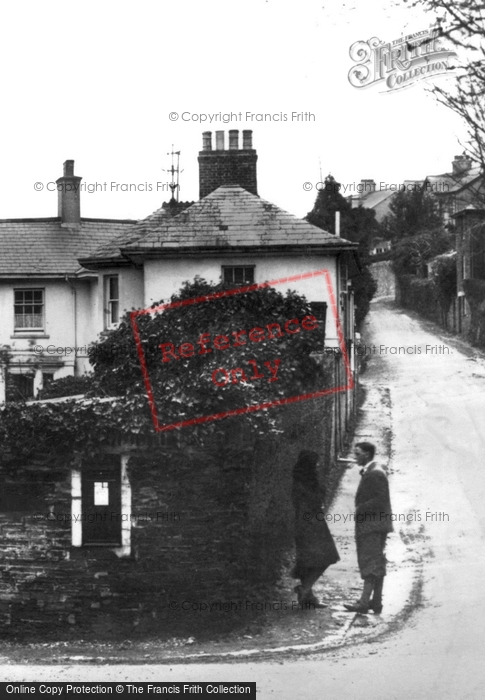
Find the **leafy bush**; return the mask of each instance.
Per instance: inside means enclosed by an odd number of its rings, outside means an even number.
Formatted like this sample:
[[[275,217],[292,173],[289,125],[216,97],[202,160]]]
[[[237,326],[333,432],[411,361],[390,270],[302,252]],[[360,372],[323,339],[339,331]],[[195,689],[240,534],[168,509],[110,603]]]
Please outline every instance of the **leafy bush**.
[[[393,245],[391,253],[392,264],[393,268],[397,275],[408,274],[417,274],[422,277],[425,277],[426,264],[435,257],[450,250],[453,244],[453,239],[452,235],[439,229],[436,229],[411,236],[407,236],[397,241]]]
[[[38,399],[47,399],[84,394],[92,388],[92,378],[88,375],[78,377],[70,376],[61,378],[50,383],[39,392]]]
[[[180,292],[172,297],[172,303],[189,301],[159,313],[137,315],[136,319],[155,404],[162,424],[246,408],[324,388],[325,378],[323,369],[313,358],[318,330],[282,333],[250,342],[248,335],[251,329],[278,322],[283,327],[286,321],[312,315],[311,307],[304,297],[290,291],[284,295],[269,287],[246,293],[224,295],[214,299],[212,295],[229,290],[224,284],[212,285],[197,277],[192,283],[186,282]],[[153,439],[155,435],[145,383],[128,312],[119,327],[90,349],[90,360],[94,368],[92,377],[83,378],[83,389],[91,385],[90,398],[79,401],[67,401],[59,404],[7,405],[3,411],[0,435],[10,452],[24,456],[38,452],[72,453],[78,449],[94,453],[100,444],[116,440]],[[266,435],[276,431],[274,414],[262,410],[246,414],[247,423]],[[161,343],[171,343],[177,349],[184,343],[193,343],[194,355],[162,362]],[[215,336],[226,336],[232,340],[230,346],[218,350],[214,344]],[[208,437],[222,428],[210,423],[203,428]],[[246,344],[238,343],[233,333],[246,330]],[[197,343],[204,334],[211,339],[210,350]],[[225,385],[216,385],[214,377],[224,378],[223,369],[229,378]],[[268,361],[274,369],[278,364],[277,379],[271,374]],[[82,384],[70,381],[70,388],[77,391]],[[252,374],[255,363],[261,376],[255,379]],[[190,303],[193,298],[200,299],[199,303]]]
[[[435,322],[439,320],[437,313],[437,303],[436,288],[432,280],[419,278],[415,275],[399,275],[396,279],[399,292],[398,301],[402,307],[414,310],[426,318]]]
[[[193,283],[185,283],[180,293],[172,297],[172,303],[190,301],[195,298],[201,301],[166,308],[160,313],[137,315],[136,320],[155,402],[166,423],[198,415],[209,415],[300,394],[313,389],[322,370],[310,354],[316,349],[317,330],[293,333],[267,334],[255,343],[248,336],[252,328],[265,329],[268,324],[279,323],[283,327],[286,321],[312,316],[311,307],[304,297],[289,291],[284,295],[269,287],[243,293],[215,296],[230,289],[224,284],[212,285],[197,277]],[[128,314],[118,328],[105,341],[90,348],[90,360],[94,367],[95,389],[100,395],[127,396],[145,394],[147,390],[141,370],[132,326]],[[238,369],[238,377],[232,376],[225,386],[219,386],[215,381],[224,380],[224,372]],[[277,380],[272,380],[267,362],[279,364]],[[218,337],[229,339],[228,347],[219,350],[213,341]],[[184,344],[189,344],[194,348],[183,356],[176,351]],[[167,351],[163,357],[161,346],[175,348],[177,360]],[[252,379],[254,361],[264,378]],[[239,331],[245,333],[241,341],[235,339],[234,334]],[[207,347],[202,346],[201,337],[207,339]]]

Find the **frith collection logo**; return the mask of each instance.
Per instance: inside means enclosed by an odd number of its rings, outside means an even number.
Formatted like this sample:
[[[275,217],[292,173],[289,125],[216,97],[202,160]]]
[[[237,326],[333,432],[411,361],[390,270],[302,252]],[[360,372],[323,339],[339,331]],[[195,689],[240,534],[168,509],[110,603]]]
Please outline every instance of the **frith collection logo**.
[[[429,29],[405,36],[390,42],[385,42],[375,37],[365,41],[356,41],[350,48],[350,58],[358,64],[350,69],[348,76],[350,84],[357,88],[364,88],[384,81],[386,88],[383,92],[390,92],[406,88],[419,81],[445,74],[449,74],[454,68],[450,61],[458,55],[440,44],[442,31],[438,26],[431,26]]]

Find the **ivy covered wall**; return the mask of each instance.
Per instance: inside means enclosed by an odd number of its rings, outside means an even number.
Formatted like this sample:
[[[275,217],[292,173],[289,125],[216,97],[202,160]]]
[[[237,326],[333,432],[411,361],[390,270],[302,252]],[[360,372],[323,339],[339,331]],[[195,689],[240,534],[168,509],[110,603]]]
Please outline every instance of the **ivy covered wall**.
[[[77,463],[66,456],[42,455],[26,459],[3,456],[0,470],[4,496],[0,513],[0,619],[6,634],[24,635],[51,634],[61,638],[95,635],[106,638],[137,634],[169,634],[197,629],[229,629],[244,623],[251,614],[244,601],[262,602],[277,597],[281,572],[291,565],[293,541],[293,511],[290,498],[292,467],[301,448],[316,449],[323,457],[322,477],[331,495],[339,480],[333,453],[334,401],[343,399],[341,394],[275,409],[279,433],[269,436],[257,435],[243,417],[224,421],[224,430],[214,436],[211,445],[200,446],[200,429],[181,431],[177,443],[131,447],[128,468],[132,497],[131,556],[119,558],[111,548],[71,546],[71,468]],[[217,610],[199,609],[209,601],[221,604]],[[232,603],[234,607],[229,616],[223,606]]]

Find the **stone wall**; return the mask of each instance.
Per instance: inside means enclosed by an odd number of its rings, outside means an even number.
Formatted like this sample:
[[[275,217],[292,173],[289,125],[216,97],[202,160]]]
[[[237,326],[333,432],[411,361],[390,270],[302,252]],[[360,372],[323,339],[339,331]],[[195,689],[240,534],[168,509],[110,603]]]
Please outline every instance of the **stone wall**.
[[[5,633],[49,636],[64,638],[94,635],[98,638],[142,633],[173,634],[181,629],[194,630],[194,625],[238,625],[241,619],[216,610],[208,619],[187,606],[210,602],[268,598],[276,591],[282,569],[290,563],[293,540],[293,510],[290,497],[292,468],[301,449],[314,449],[322,455],[322,477],[332,494],[337,488],[335,414],[345,414],[349,398],[343,393],[272,409],[269,413],[279,432],[273,436],[255,434],[243,416],[217,422],[211,447],[200,448],[200,433],[189,428],[155,448],[132,451],[128,464],[132,496],[131,556],[119,557],[110,547],[71,547],[71,463],[67,460],[39,455],[35,460],[22,461],[5,458],[1,461],[2,499],[0,505],[0,620]]]

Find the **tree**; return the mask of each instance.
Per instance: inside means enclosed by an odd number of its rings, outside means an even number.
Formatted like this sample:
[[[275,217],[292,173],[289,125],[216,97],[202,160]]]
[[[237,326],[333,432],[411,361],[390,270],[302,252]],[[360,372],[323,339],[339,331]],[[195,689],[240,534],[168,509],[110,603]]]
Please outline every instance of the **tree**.
[[[390,239],[396,242],[405,237],[440,228],[442,224],[438,211],[435,197],[418,186],[410,190],[401,190],[394,195],[389,206],[390,212],[382,223],[386,238]]]
[[[340,193],[341,184],[337,182],[333,176],[329,174],[325,179],[324,183],[324,187],[319,190],[312,211],[308,213],[305,218],[309,223],[329,232],[335,235],[335,212],[340,212],[342,225],[342,218],[346,216],[351,207],[347,201]]]
[[[445,230],[442,224],[434,197],[421,187],[417,187],[410,190],[402,190],[394,196],[390,205],[390,213],[382,223],[387,237],[393,241],[391,256],[393,268],[396,274],[416,274],[421,277],[427,277],[427,263],[437,255],[447,252],[453,245],[453,235]]]
[[[284,295],[270,286],[237,294],[225,283],[213,285],[198,277],[192,282],[186,282],[179,293],[172,296],[171,306],[160,312],[136,316],[151,387],[164,424],[268,402],[314,390],[323,371],[311,355],[323,341],[323,329],[319,330],[309,303],[295,292],[289,291]],[[112,331],[106,340],[91,347],[89,356],[94,368],[95,391],[99,394],[123,395],[144,394],[146,389],[128,313],[117,330]],[[198,303],[185,303],[197,298]]]
[[[335,233],[335,213],[340,211],[340,234],[342,238],[359,243],[357,258],[351,262],[349,274],[352,281],[356,307],[356,323],[359,327],[368,312],[371,300],[377,289],[377,285],[370,272],[369,248],[372,238],[382,235],[379,223],[375,220],[375,211],[362,207],[352,208],[351,204],[340,194],[341,185],[337,182],[333,176],[329,175],[325,180],[324,187],[318,193],[313,209],[305,217],[308,222],[331,233]]]
[[[442,37],[449,40],[455,47],[459,47],[467,56],[466,62],[457,68],[458,72],[454,89],[449,90],[436,85],[432,91],[440,103],[451,109],[463,119],[467,129],[467,142],[464,147],[468,155],[480,165],[481,172],[485,173],[485,3],[474,0],[426,0],[418,2],[414,0],[413,4],[422,6],[436,14]],[[485,205],[485,193],[477,191],[477,200]]]
[[[452,248],[454,240],[452,234],[444,229],[437,211],[437,206],[434,198],[422,188],[417,188],[407,191],[400,191],[394,196],[390,206],[390,213],[383,224],[387,235],[393,242],[391,253],[391,258],[394,271],[398,274],[416,274],[421,277],[427,277],[427,263],[436,256],[446,252]]]
[[[396,274],[416,274],[420,277],[427,277],[427,263],[437,256],[449,251],[453,243],[453,239],[452,235],[444,231],[435,229],[430,231],[425,231],[412,236],[406,236],[400,239],[393,245],[391,253],[392,265]]]

